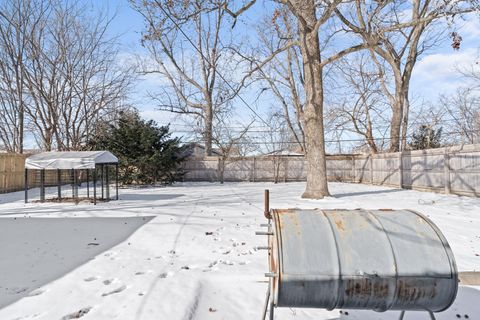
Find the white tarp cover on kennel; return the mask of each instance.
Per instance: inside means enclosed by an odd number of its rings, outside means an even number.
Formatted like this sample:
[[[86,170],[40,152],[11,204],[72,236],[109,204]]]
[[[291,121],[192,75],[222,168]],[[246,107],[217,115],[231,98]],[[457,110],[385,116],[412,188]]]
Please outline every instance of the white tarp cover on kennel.
[[[48,170],[59,169],[94,169],[96,164],[107,164],[118,163],[118,158],[108,151],[71,151],[69,152],[45,152],[33,155],[27,158],[25,164],[25,169],[44,169]]]

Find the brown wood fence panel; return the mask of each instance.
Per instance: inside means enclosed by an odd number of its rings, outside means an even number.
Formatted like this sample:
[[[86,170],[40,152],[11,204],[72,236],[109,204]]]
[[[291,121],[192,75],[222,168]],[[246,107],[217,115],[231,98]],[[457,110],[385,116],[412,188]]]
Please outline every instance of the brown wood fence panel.
[[[24,168],[26,155],[15,154],[7,153],[0,153],[0,193],[16,191],[24,189]]]

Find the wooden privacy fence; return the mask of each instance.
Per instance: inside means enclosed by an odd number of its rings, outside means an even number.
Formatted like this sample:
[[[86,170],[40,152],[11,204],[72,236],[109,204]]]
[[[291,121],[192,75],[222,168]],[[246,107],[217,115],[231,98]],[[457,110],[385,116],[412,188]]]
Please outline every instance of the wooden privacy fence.
[[[366,155],[336,155],[327,157],[327,172],[329,181],[365,183],[428,191],[432,191],[474,196],[480,196],[480,145],[471,145],[457,146],[435,149]],[[225,181],[275,181],[279,182],[302,181],[306,179],[306,162],[303,156],[266,156],[228,159],[223,176]],[[24,166],[26,155],[0,153],[0,193],[24,190]],[[190,159],[184,163],[185,172],[184,181],[219,181],[219,157],[209,157],[200,159]],[[47,172],[46,181],[47,186],[57,184],[56,171]],[[39,186],[39,175],[33,172],[28,177],[30,187]],[[66,176],[61,180],[68,183],[70,177]]]
[[[341,155],[327,156],[327,173],[329,181],[364,183],[397,187],[401,188],[450,193],[462,195],[480,196],[480,145],[464,145],[443,148],[392,153],[372,154]],[[224,181],[271,181],[282,182],[306,180],[306,162],[303,156],[264,156],[260,157],[251,157],[233,158],[228,160],[224,170]],[[219,181],[220,163],[219,157],[207,157],[196,159],[189,159],[184,164],[185,173],[184,181]]]
[[[25,160],[28,155],[7,153],[0,153],[0,193],[16,191],[24,189],[24,176]]]

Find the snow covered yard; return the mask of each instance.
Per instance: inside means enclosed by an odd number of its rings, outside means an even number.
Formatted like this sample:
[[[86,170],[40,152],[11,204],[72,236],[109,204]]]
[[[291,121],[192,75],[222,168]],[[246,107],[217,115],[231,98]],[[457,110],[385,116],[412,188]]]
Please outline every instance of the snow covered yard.
[[[384,208],[417,210],[429,216],[441,229],[452,247],[460,271],[480,271],[480,199],[355,184],[330,183],[330,190],[334,197],[316,201],[300,199],[304,183],[273,184],[269,183],[228,183],[224,185],[204,183],[187,183],[165,188],[136,188],[121,190],[120,200],[107,203],[74,205],[70,203],[23,203],[23,192],[0,195],[0,264],[0,319],[145,319],[258,319],[261,315],[267,283],[264,274],[267,270],[266,251],[255,251],[256,246],[264,245],[265,238],[253,235],[263,222],[263,189],[270,189],[272,208],[317,208],[375,209]],[[438,314],[437,319],[456,319],[458,314],[461,318],[480,319],[479,291],[467,288],[459,293],[460,304],[455,304],[447,315]],[[355,311],[346,316],[337,310],[277,309],[275,319],[356,319]],[[362,319],[397,319],[398,313],[370,313]],[[41,233],[34,227],[48,218],[54,218]],[[429,319],[426,314],[407,313],[405,319]],[[41,272],[35,269],[36,265],[54,269]],[[69,263],[59,266],[57,261],[66,259]],[[17,223],[23,219],[32,221],[24,223]],[[109,222],[107,218],[118,218]],[[127,223],[123,228],[120,222]]]

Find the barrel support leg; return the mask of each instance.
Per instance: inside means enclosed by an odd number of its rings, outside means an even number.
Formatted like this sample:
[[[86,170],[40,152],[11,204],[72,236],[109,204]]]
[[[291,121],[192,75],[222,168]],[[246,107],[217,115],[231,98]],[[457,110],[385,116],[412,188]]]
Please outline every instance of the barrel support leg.
[[[266,320],[266,316],[269,305],[270,293],[270,285],[267,290],[266,297],[265,301],[264,306],[263,314],[261,318],[262,320]]]
[[[270,299],[269,308],[269,320],[274,320],[274,307],[273,300]]]
[[[429,312],[430,320],[436,320],[435,316],[433,312],[429,310],[427,310],[428,314]],[[402,311],[401,311],[400,315],[399,320],[403,320],[405,314],[405,310],[404,310]]]

